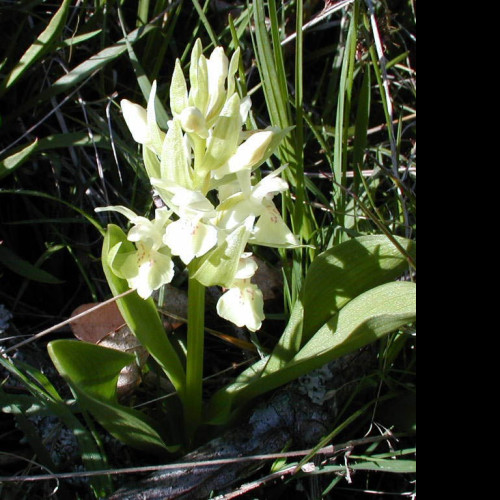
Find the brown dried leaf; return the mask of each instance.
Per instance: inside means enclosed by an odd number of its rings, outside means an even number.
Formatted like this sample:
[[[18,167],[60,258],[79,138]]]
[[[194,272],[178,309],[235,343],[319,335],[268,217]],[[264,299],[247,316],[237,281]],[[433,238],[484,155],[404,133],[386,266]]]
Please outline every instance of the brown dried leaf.
[[[125,322],[115,302],[112,302],[80,318],[74,320],[71,324],[72,331],[76,338],[80,340],[96,344],[111,332],[116,331],[125,324]],[[92,303],[88,304],[83,304],[73,311],[71,318],[88,311],[99,305],[99,303]]]
[[[117,386],[118,396],[123,397],[129,395],[141,382],[141,367],[146,361],[149,355],[147,351],[139,342],[127,326],[115,302],[112,302],[75,320],[71,324],[73,333],[79,340],[92,343],[117,350],[135,354],[138,364],[135,362],[127,366],[121,371]],[[99,304],[94,303],[81,305],[72,313],[72,317],[76,316],[90,310]]]

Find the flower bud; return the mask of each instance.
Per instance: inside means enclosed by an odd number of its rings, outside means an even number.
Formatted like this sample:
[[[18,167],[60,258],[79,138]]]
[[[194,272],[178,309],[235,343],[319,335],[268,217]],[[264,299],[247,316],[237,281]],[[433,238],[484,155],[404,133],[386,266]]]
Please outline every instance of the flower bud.
[[[275,134],[270,130],[255,133],[241,145],[238,148],[235,154],[229,159],[225,165],[214,171],[214,175],[216,179],[220,179],[229,174],[239,172],[243,170],[248,170],[257,165],[264,159]]]
[[[199,109],[195,107],[186,107],[180,115],[180,122],[185,132],[190,133],[195,133],[204,139],[208,138],[208,130],[206,126],[205,118]]]
[[[124,118],[129,129],[135,141],[143,145],[149,142],[149,135],[146,110],[141,106],[126,99],[121,100],[121,106]]]

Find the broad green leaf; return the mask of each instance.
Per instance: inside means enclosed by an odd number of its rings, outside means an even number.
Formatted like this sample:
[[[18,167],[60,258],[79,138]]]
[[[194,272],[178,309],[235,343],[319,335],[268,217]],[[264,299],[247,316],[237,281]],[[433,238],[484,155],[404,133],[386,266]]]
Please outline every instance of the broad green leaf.
[[[25,147],[21,150],[2,160],[0,160],[0,179],[8,175],[28,160],[32,153],[37,149],[38,145],[38,138],[34,142]]]
[[[76,340],[59,340],[48,343],[48,352],[56,368],[61,375],[72,388],[82,409],[89,411],[100,424],[112,435],[119,440],[137,449],[157,453],[163,453],[167,448],[156,427],[155,423],[145,415],[138,411],[124,406],[118,403],[117,390],[118,377],[122,369],[135,361],[134,355],[127,353]]]
[[[291,319],[266,368],[266,373],[274,371],[288,362],[314,334],[320,328],[348,302],[362,293],[378,285],[397,279],[408,267],[406,259],[388,238],[382,235],[372,235],[353,239],[337,245],[318,256],[309,268],[300,297],[295,306]],[[399,244],[411,255],[415,255],[415,242],[398,237]]]
[[[344,355],[379,339],[416,319],[416,285],[408,282],[391,282],[366,291],[348,303],[320,329],[292,360],[274,372],[250,379],[246,382],[240,377],[236,383],[219,391],[214,397],[208,410],[208,418],[211,423],[224,423],[230,416],[231,410],[244,404],[260,395],[284,385],[317,368]]]
[[[160,365],[182,398],[184,393],[185,381],[185,372],[180,360],[166,333],[156,307],[152,299],[144,300],[135,292],[117,300],[117,304],[128,326],[140,342]],[[129,290],[127,281],[115,275],[111,269],[109,261],[109,256],[113,249],[119,245],[119,252],[127,253],[134,250],[134,246],[119,227],[111,224],[108,228],[104,241],[102,255],[102,264],[110,289],[115,297]]]
[[[58,10],[54,15],[45,30],[41,33],[37,39],[28,49],[21,58],[9,75],[8,75],[0,86],[0,95],[13,86],[26,70],[40,59],[45,54],[49,51],[64,27],[69,9],[73,0],[63,0]]]
[[[407,260],[388,238],[382,235],[371,235],[352,239],[336,246],[330,250],[318,256],[310,267],[304,285],[303,296],[304,314],[304,324],[302,344],[308,341],[316,331],[348,302],[363,292],[378,285],[394,280],[401,276],[408,267]],[[396,239],[410,255],[415,255],[415,242],[402,238]]]
[[[30,280],[48,284],[61,284],[63,282],[44,270],[37,267],[26,261],[4,246],[0,246],[0,263],[15,273]]]

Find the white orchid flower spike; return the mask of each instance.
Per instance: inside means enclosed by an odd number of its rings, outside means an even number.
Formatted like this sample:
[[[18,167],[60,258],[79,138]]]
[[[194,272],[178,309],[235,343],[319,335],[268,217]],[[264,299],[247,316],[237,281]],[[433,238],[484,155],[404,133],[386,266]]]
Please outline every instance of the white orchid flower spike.
[[[220,286],[226,290],[216,307],[219,315],[239,326],[244,326],[253,331],[260,329],[264,320],[264,302],[262,292],[251,280],[257,269],[256,261],[245,251],[248,244],[282,248],[296,248],[300,244],[285,222],[273,200],[275,196],[288,190],[288,183],[280,177],[285,167],[279,168],[258,182],[254,181],[254,172],[272,156],[285,136],[291,129],[282,130],[271,126],[263,130],[244,130],[251,108],[251,99],[237,93],[237,76],[240,54],[238,49],[229,60],[221,47],[216,47],[207,58],[198,39],[191,54],[189,78],[185,77],[181,61],[176,61],[169,90],[169,100],[172,119],[167,124],[169,130],[161,130],[156,118],[157,84],[153,82],[146,108],[125,99],[121,101],[123,116],[135,141],[143,146],[144,165],[152,185],[167,207],[157,210],[153,221],[138,215],[123,206],[101,208],[97,211],[115,211],[125,216],[132,225],[127,236],[130,243],[109,251],[110,267],[144,298],[150,297],[153,292],[173,279],[174,272],[173,255],[189,266],[190,277],[204,286]]]

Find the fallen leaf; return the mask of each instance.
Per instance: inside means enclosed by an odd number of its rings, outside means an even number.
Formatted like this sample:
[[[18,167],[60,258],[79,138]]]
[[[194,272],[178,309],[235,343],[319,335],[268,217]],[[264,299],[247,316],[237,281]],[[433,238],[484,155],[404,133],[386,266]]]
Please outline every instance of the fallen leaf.
[[[131,394],[141,381],[141,368],[145,363],[149,355],[147,351],[139,342],[127,326],[115,302],[112,302],[93,311],[91,310],[100,304],[98,303],[84,304],[73,311],[71,318],[89,311],[86,315],[74,320],[71,324],[72,332],[79,340],[96,344],[101,346],[135,354],[137,361],[123,368],[120,374],[117,386],[117,391],[119,398]]]
[[[96,344],[111,332],[115,331],[125,324],[125,322],[115,302],[112,302],[71,322],[71,326],[74,336],[80,340]],[[92,303],[88,304],[83,304],[73,311],[71,318],[88,311],[99,305],[99,303]]]

